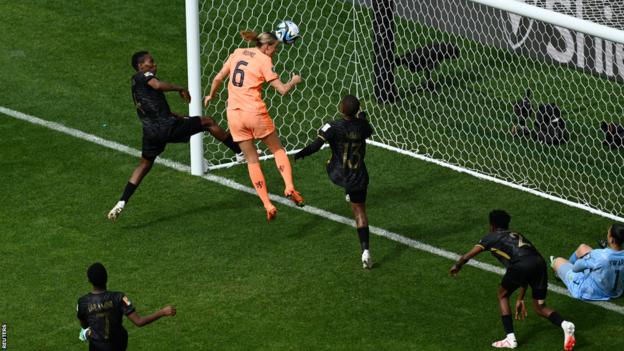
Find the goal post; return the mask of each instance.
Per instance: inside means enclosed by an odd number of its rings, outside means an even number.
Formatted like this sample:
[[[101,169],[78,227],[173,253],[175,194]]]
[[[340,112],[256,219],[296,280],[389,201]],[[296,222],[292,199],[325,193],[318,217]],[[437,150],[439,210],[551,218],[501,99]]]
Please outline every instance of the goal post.
[[[191,101],[189,105],[189,116],[202,116],[202,98],[201,77],[202,79],[201,67],[199,25],[199,11],[198,0],[185,0],[186,20],[186,35],[187,57],[188,87],[191,97]],[[203,175],[205,171],[204,158],[204,148],[203,133],[197,133],[190,138],[190,153],[191,173],[194,175]]]
[[[238,36],[239,30],[271,31],[281,19],[293,20],[301,29],[302,39],[293,45],[283,45],[274,59],[275,68],[283,82],[297,72],[305,81],[284,98],[270,89],[264,89],[264,97],[287,153],[299,149],[312,139],[323,122],[336,117],[336,105],[343,95],[356,92],[376,129],[371,144],[534,194],[616,220],[624,221],[624,146],[605,140],[601,122],[609,123],[615,130],[624,123],[624,3],[605,0],[319,0],[308,2],[286,2],[279,0],[245,0],[241,2],[198,0],[199,54],[203,96],[208,91],[210,81],[233,50],[246,44]],[[206,137],[201,157],[190,157],[203,165],[205,159],[213,169],[237,164],[234,155],[211,137]],[[224,126],[227,92],[224,88],[205,112]]]

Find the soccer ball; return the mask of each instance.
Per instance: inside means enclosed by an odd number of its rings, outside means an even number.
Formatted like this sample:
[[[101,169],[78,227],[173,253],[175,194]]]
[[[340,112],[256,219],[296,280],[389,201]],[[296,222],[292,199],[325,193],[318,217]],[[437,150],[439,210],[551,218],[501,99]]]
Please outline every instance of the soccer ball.
[[[286,20],[279,23],[275,32],[277,39],[283,43],[288,44],[293,44],[300,36],[300,32],[298,27],[293,21]]]

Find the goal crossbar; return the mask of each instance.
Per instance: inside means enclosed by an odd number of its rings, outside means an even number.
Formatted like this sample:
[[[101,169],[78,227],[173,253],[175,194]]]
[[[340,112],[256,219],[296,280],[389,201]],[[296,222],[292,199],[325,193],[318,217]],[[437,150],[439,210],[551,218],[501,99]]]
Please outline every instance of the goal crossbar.
[[[624,44],[624,31],[604,25],[565,14],[536,6],[515,0],[467,0],[469,1],[493,8],[540,21],[573,30],[618,43]]]

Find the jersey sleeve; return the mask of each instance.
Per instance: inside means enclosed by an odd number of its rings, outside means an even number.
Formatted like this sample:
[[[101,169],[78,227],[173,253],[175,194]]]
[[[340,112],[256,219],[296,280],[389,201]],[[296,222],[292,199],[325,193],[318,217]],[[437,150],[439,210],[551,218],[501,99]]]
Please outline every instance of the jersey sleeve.
[[[78,300],[76,308],[77,316],[78,319],[82,321],[84,321],[86,320],[86,316],[84,312],[80,307],[81,306],[80,301],[81,300]]]
[[[144,81],[146,83],[153,79],[157,79],[154,73],[148,71],[143,73],[142,78]]]
[[[273,64],[271,60],[267,58],[262,64],[260,68],[261,74],[263,75],[264,79],[266,82],[270,82],[274,80],[279,78],[276,72]]]
[[[485,236],[475,245],[481,247],[485,250],[489,250],[494,244],[496,241],[496,236],[491,234],[489,234]]]
[[[230,54],[224,63],[223,67],[228,67],[229,70],[234,59],[235,53],[231,53],[233,54]]]
[[[120,293],[119,298],[120,296],[120,300],[119,307],[122,313],[127,316],[128,315],[134,312],[135,312],[135,310],[134,306],[130,300],[124,293]]]
[[[581,258],[576,261],[573,267],[573,272],[581,272],[587,269],[595,270],[601,267],[604,261],[600,259],[602,253],[600,249],[596,249],[598,250],[593,250]]]
[[[326,142],[328,142],[332,139],[334,130],[331,124],[329,123],[330,122],[326,123],[320,128],[318,132],[318,136]]]

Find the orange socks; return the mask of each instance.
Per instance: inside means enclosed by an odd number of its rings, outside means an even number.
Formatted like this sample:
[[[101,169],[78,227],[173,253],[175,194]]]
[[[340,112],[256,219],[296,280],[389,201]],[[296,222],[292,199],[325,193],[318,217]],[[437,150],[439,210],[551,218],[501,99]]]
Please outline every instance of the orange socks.
[[[248,170],[251,181],[254,187],[264,206],[267,210],[274,207],[270,201],[266,184],[264,176],[261,168],[260,163],[248,163]]]
[[[288,156],[283,148],[274,153],[275,161],[278,169],[284,181],[286,192],[289,193],[295,190],[292,177],[292,171],[290,162]]]
[[[263,203],[264,207],[268,210],[274,207],[269,198],[268,191],[264,175],[261,168],[260,163],[248,163],[248,170],[251,181],[258,195]],[[278,169],[285,183],[285,195],[289,195],[295,190],[292,178],[292,170],[289,159],[283,148],[274,153],[275,161]]]

